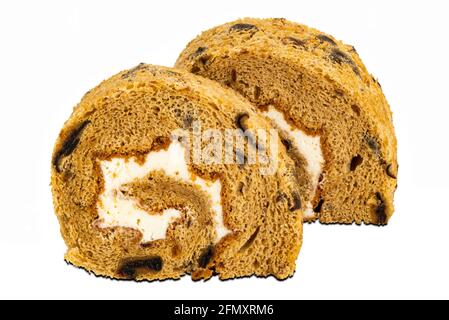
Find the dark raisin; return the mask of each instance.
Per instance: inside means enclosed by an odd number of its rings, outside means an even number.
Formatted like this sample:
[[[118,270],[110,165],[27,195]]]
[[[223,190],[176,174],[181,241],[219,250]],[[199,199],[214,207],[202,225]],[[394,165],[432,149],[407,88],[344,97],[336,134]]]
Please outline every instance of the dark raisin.
[[[329,37],[329,36],[322,34],[320,35],[318,35],[317,38],[321,43],[326,42],[334,46],[338,46],[337,45],[336,41]]]
[[[261,141],[258,145],[257,140],[255,136],[254,136],[252,132],[247,125],[247,121],[249,120],[249,115],[246,113],[240,113],[236,118],[236,125],[241,131],[241,132],[247,140],[250,145],[255,148],[257,148],[261,151],[265,151],[265,146],[264,146]]]
[[[247,249],[252,245],[257,237],[258,234],[260,230],[260,227],[257,227],[256,229],[250,237],[241,248],[240,251]]]
[[[356,155],[358,156],[353,157],[350,164],[350,171],[355,171],[359,165],[361,165],[363,161],[363,159],[360,155]]]
[[[235,69],[231,70],[231,80],[232,82],[236,82],[237,80],[237,73]]]
[[[255,86],[254,89],[254,97],[256,100],[260,98],[261,94],[261,88],[259,86]]]
[[[155,272],[161,271],[163,266],[163,262],[161,257],[153,257],[151,258],[131,260],[123,263],[119,269],[118,274],[127,278],[132,279],[136,277],[138,269],[145,269],[151,271],[157,271]]]
[[[342,51],[336,48],[334,49],[333,49],[330,55],[330,59],[334,62],[340,64],[347,64],[351,66],[353,71],[358,75],[360,75],[360,72],[357,66],[350,56]]]
[[[373,137],[368,135],[368,134],[366,135],[365,136],[365,140],[371,150],[377,155],[381,154],[380,153],[380,146],[376,139]]]
[[[291,140],[286,139],[282,139],[281,141],[284,146],[288,152],[289,151],[292,149],[292,145],[290,141]]]
[[[190,59],[194,59],[198,57],[198,62],[199,62],[204,65],[205,64],[208,62],[212,55],[202,54],[206,52],[208,48],[206,47],[199,47],[194,53],[190,55]]]
[[[205,52],[206,50],[207,52],[207,47],[200,47],[189,57],[194,58],[195,58],[199,56]]]
[[[161,271],[163,266],[163,262],[161,257],[157,257],[153,258],[144,260],[144,267],[150,270],[155,271]]]
[[[124,265],[119,269],[118,273],[119,275],[124,277],[128,279],[134,279],[136,276],[136,269],[132,266],[128,265]]]
[[[236,126],[241,130],[248,142],[252,147],[257,148],[262,151],[266,149],[265,148],[262,144],[257,145],[256,139],[252,133],[249,129],[246,123],[250,116],[246,113],[241,113],[243,114],[239,114],[236,118]]]
[[[204,65],[210,60],[211,56],[209,55],[205,55],[201,56],[198,60],[200,63]]]
[[[332,50],[330,57],[334,62],[341,64],[345,63],[353,65],[355,64],[349,55],[340,50],[336,48]]]
[[[73,130],[64,142],[60,150],[55,155],[53,160],[53,164],[57,172],[59,173],[61,172],[59,164],[62,158],[69,156],[75,150],[78,145],[80,141],[80,137],[82,133],[86,127],[91,122],[88,120],[86,120]]]
[[[298,194],[296,192],[292,194],[292,203],[290,205],[289,210],[291,211],[295,211],[301,209],[301,200]]]
[[[396,171],[398,170],[395,170],[393,165],[392,164],[388,164],[386,168],[386,172],[388,176],[394,179],[397,179],[397,175]]]
[[[305,47],[306,45],[306,43],[302,40],[292,37],[286,37],[283,42],[287,44],[291,44],[296,47]]]
[[[323,182],[324,178],[324,174],[322,172],[319,177],[318,184],[321,184]]]
[[[211,245],[205,249],[199,258],[198,263],[200,268],[206,268],[213,256],[214,252],[214,247]]]
[[[322,209],[322,207],[324,203],[324,199],[320,199],[317,205],[315,206],[314,211],[316,213],[320,213]]]
[[[237,32],[244,31],[250,31],[250,30],[254,31],[258,31],[258,29],[255,25],[244,23],[240,23],[233,25],[230,29],[230,31],[239,31]]]
[[[373,76],[371,76],[373,81],[379,86],[379,88],[383,89],[382,88],[382,87],[378,79],[377,79]]]
[[[140,63],[139,65],[125,72],[122,76],[121,75],[122,79],[125,79],[130,78],[130,77],[135,75],[138,71],[143,70],[148,68],[148,66],[144,63]]]
[[[156,242],[145,242],[147,243],[142,243],[141,242],[140,247],[145,249],[152,248],[154,247],[155,243]],[[151,177],[148,179],[151,180]],[[121,189],[122,193],[124,192]],[[123,195],[127,196],[126,194]]]
[[[243,131],[246,131],[248,128],[246,124],[246,122],[249,118],[249,115],[246,113],[242,113],[238,115],[237,114],[236,121],[236,126]]]
[[[377,218],[377,224],[381,225],[385,225],[387,223],[387,219],[386,206],[385,202],[380,192],[378,192],[377,191],[376,196],[378,203],[375,209],[375,213]]]
[[[352,105],[351,107],[354,112],[357,116],[360,116],[360,111],[361,113],[360,107],[359,107],[356,105]]]
[[[192,65],[191,72],[191,73],[196,74],[198,74],[201,70],[198,66],[194,65],[193,67]]]

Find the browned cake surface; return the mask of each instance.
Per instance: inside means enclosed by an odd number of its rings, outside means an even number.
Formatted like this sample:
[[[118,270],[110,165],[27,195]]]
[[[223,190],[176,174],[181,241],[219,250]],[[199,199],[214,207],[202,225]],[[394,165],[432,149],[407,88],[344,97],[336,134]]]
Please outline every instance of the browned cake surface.
[[[211,197],[193,183],[179,180],[165,174],[164,170],[157,170],[122,186],[118,191],[123,199],[137,201],[139,208],[156,216],[169,207],[178,209],[182,214],[169,225],[164,238],[143,243],[143,232],[129,227],[103,227],[99,218],[99,196],[105,189],[105,178],[99,163],[113,159],[124,159],[141,163],[148,153],[168,150],[172,142],[170,138],[173,130],[181,128],[189,131],[193,121],[201,121],[203,129],[235,129],[244,123],[245,127],[271,129],[269,122],[259,115],[254,107],[238,95],[214,82],[182,71],[142,64],[133,69],[125,71],[105,81],[85,95],[65,124],[54,147],[51,182],[55,209],[67,247],[66,261],[103,276],[121,279],[149,280],[177,278],[190,273],[194,279],[207,279],[215,273],[222,279],[255,275],[260,276],[272,275],[282,280],[294,274],[296,259],[302,243],[302,213],[300,207],[301,194],[293,162],[280,142],[277,170],[274,175],[263,175],[260,170],[261,164],[188,164],[189,172],[208,182],[220,181],[224,225],[230,232],[216,243],[217,231],[212,211]],[[246,148],[254,147],[248,142]]]
[[[323,223],[348,223],[386,224],[393,213],[393,198],[397,183],[397,145],[390,109],[377,80],[369,74],[354,48],[314,29],[282,19],[248,19],[228,23],[204,32],[189,44],[179,57],[175,66],[220,82],[236,90],[252,102],[262,111],[271,106],[283,114],[290,124],[312,135],[319,135],[325,162],[317,189],[312,193],[314,214],[309,220],[319,219]],[[293,149],[290,153],[295,160],[299,158]],[[295,161],[301,165],[304,159]]]

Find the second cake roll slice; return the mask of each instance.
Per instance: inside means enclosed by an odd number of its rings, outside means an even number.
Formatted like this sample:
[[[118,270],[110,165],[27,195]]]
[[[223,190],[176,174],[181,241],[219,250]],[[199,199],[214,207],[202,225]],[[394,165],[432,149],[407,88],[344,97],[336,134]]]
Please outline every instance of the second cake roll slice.
[[[284,143],[297,164],[297,174],[309,183],[302,186],[304,194],[309,189],[310,197],[306,204],[305,219],[309,221],[319,220],[324,223],[348,223],[386,224],[393,213],[393,197],[397,184],[397,166],[396,141],[391,112],[378,81],[369,74],[354,48],[314,29],[282,19],[248,19],[228,23],[206,31],[191,42],[179,57],[176,66],[222,83],[241,93],[258,107],[260,112],[272,121],[282,133]]]

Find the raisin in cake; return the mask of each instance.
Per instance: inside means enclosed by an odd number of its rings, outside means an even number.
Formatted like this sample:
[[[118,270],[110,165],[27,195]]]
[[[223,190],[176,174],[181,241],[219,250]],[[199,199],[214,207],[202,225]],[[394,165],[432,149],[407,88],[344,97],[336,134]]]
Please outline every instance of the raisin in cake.
[[[326,223],[386,224],[393,213],[393,198],[397,183],[397,147],[391,112],[378,81],[370,75],[353,47],[342,43],[331,36],[305,26],[282,19],[243,19],[208,30],[189,43],[178,59],[176,66],[197,74],[220,82],[236,90],[256,105],[261,113],[268,117],[281,130],[284,143],[299,167],[299,176],[306,169],[309,175],[308,187],[311,195],[305,205],[305,220]]]
[[[193,279],[206,279],[217,273],[221,279],[255,275],[260,276],[275,276],[281,280],[294,274],[296,260],[302,241],[302,221],[301,196],[295,174],[295,164],[288,156],[277,133],[269,143],[257,129],[273,132],[270,123],[258,114],[256,109],[232,90],[224,88],[217,83],[188,73],[167,68],[143,64],[114,76],[86,94],[63,127],[54,147],[51,182],[55,209],[68,250],[65,257],[68,262],[103,276],[121,279],[149,280],[177,278],[190,273]],[[203,133],[210,129],[238,129],[244,140],[244,149],[237,149],[237,142],[225,151],[241,160],[222,162],[207,156],[212,137],[203,135],[198,141],[182,135],[197,130],[200,123]],[[249,162],[246,155],[255,147],[276,157],[264,157],[273,160]],[[194,150],[202,150],[200,161],[193,161]]]

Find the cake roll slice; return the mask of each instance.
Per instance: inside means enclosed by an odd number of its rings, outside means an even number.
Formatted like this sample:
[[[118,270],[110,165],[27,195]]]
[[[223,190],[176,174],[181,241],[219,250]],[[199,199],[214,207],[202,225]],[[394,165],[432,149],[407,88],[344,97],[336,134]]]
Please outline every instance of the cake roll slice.
[[[225,24],[204,32],[188,44],[176,63],[176,67],[184,69],[198,75],[218,81],[240,93],[257,106],[259,113],[267,117],[280,130],[283,141],[291,157],[298,165],[297,175],[307,182],[300,188],[308,188],[310,196],[304,205],[306,221],[319,221],[323,223],[364,224],[386,225],[394,211],[393,199],[397,184],[397,145],[390,108],[379,83],[367,70],[353,46],[347,45],[327,34],[283,19],[251,19],[247,18]]]
[[[302,241],[302,196],[296,174],[294,161],[290,159],[277,131],[252,105],[232,90],[224,88],[217,83],[186,72],[144,64],[113,76],[85,95],[63,127],[54,147],[51,170],[51,183],[55,210],[67,248],[65,261],[101,276],[119,279],[150,280],[175,279],[189,273],[193,279],[207,279],[216,274],[222,279],[250,276],[273,276],[282,280],[292,275]]]

